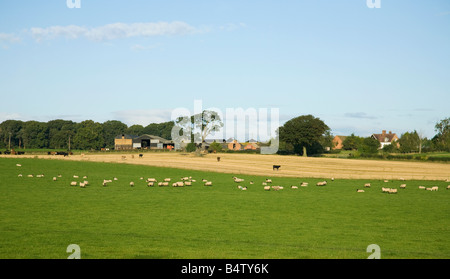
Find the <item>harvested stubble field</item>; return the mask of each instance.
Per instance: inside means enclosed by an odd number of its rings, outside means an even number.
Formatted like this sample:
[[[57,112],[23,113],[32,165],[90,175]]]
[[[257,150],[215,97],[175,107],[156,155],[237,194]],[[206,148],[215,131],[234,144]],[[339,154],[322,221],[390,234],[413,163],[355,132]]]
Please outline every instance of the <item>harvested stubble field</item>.
[[[137,164],[143,165],[197,170],[228,173],[280,177],[338,178],[343,179],[380,179],[437,180],[450,179],[450,164],[442,163],[410,162],[379,160],[346,159],[330,158],[307,158],[296,156],[263,155],[253,154],[211,154],[200,156],[194,154],[178,153],[158,153],[148,152],[140,159],[137,154],[126,154],[76,155],[68,157],[59,157],[43,155],[36,157],[43,158],[100,162],[107,162]],[[278,171],[272,169],[273,165],[282,165]],[[216,161],[219,155],[221,161]]]

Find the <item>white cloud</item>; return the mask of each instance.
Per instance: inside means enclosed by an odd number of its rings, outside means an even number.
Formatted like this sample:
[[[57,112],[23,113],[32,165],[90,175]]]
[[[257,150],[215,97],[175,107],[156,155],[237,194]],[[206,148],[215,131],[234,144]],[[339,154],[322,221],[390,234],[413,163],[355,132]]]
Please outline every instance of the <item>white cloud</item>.
[[[196,28],[184,22],[178,21],[172,22],[160,22],[138,23],[114,23],[92,28],[74,25],[62,26],[53,26],[45,28],[36,27],[30,28],[30,33],[35,40],[39,42],[43,40],[53,39],[61,37],[69,39],[77,39],[83,37],[93,41],[104,41],[127,38],[138,37],[144,37],[168,35],[184,35],[188,34],[201,33],[206,30],[197,28]]]
[[[0,44],[3,48],[7,49],[9,44],[18,43],[21,41],[21,38],[20,38],[13,34],[1,33],[0,34]]]

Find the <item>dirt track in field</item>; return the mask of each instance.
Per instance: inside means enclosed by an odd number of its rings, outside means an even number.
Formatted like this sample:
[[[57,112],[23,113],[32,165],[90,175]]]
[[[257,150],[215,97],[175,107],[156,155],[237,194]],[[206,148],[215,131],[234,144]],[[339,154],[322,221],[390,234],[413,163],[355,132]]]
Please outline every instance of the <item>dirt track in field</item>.
[[[74,155],[69,157],[41,155],[36,157],[42,158],[99,162],[106,162],[136,164],[144,165],[219,172],[238,174],[258,175],[270,177],[298,177],[356,179],[391,179],[442,180],[450,179],[450,164],[438,163],[392,161],[380,160],[364,160],[329,158],[305,158],[297,156],[264,155],[252,154],[234,154],[228,153],[216,155],[210,154],[200,157],[193,154],[173,153],[158,153],[145,153],[142,159],[135,154],[133,159],[131,154]],[[281,165],[279,171],[273,170],[273,165]],[[217,156],[222,157],[219,163],[217,160]],[[126,156],[125,160],[121,156]]]

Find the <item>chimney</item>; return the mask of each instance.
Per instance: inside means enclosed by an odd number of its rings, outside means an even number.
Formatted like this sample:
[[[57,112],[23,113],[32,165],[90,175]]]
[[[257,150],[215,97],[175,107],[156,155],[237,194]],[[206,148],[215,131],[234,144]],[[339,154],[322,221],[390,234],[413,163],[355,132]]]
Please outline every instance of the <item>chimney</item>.
[[[385,136],[386,134],[386,130],[382,130],[382,136]]]
[[[389,131],[389,134],[392,134],[392,131]]]

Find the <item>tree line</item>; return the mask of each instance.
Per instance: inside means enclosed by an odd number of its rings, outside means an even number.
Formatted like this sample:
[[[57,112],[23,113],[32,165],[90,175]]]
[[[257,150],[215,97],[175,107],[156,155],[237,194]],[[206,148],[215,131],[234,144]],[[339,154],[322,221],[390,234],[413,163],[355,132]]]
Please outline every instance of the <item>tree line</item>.
[[[129,126],[117,120],[111,120],[101,123],[90,120],[86,120],[79,123],[73,121],[57,119],[48,122],[9,120],[0,123],[0,149],[18,148],[23,149],[58,149],[99,150],[103,148],[114,148],[114,139],[117,135],[126,134],[136,135],[149,134],[172,140],[172,128],[180,123],[171,121],[157,124],[153,123],[146,126],[138,125]],[[322,120],[311,115],[303,115],[291,119],[277,129],[277,139],[279,143],[279,149],[278,154],[294,154],[306,156],[321,154],[333,148],[331,129]],[[400,153],[445,151],[450,152],[450,117],[437,122],[435,126],[436,135],[432,139],[428,139],[416,131],[403,133],[398,141],[399,145],[393,144],[384,147],[383,151],[391,153]],[[202,122],[196,123],[192,117],[180,128],[189,130],[188,137],[192,143],[195,136],[194,132],[196,125],[202,133],[197,136],[203,141],[210,132],[223,126],[221,119],[209,116],[201,118]],[[380,143],[372,137],[360,137],[353,134],[344,139],[343,150],[356,150],[363,154],[374,154],[379,151]]]
[[[37,149],[92,150],[90,149],[99,150],[102,148],[114,148],[114,139],[117,135],[124,134],[138,135],[149,134],[168,139],[171,139],[171,133],[174,122],[154,123],[150,124],[145,127],[141,125],[133,125],[129,126],[117,120],[111,120],[101,123],[90,120],[86,120],[79,123],[69,120],[64,120],[59,119],[46,122],[11,120],[6,120],[0,124],[0,149],[18,148],[21,149]]]
[[[415,130],[403,133],[397,142],[398,144],[385,145],[382,151],[388,153],[411,153],[434,152],[439,151],[450,152],[450,117],[437,122],[435,126],[436,135],[433,138],[429,139],[423,136],[423,134]],[[357,150],[363,153],[373,154],[378,152],[379,144],[377,140],[373,139],[363,138],[352,134],[343,140],[343,150]],[[372,146],[368,148],[367,146]]]

